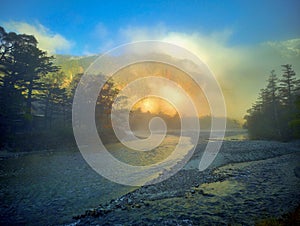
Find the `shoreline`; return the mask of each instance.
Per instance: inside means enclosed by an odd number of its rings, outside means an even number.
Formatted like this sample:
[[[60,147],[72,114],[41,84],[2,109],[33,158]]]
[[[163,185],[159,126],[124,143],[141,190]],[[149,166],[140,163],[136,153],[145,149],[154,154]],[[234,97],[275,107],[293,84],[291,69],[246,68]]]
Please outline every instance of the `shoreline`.
[[[89,209],[84,213],[73,217],[76,221],[72,225],[85,225],[86,223],[99,224],[101,225],[106,223],[111,224],[120,223],[124,223],[129,225],[138,223],[141,224],[146,220],[152,224],[157,224],[162,221],[167,225],[177,224],[188,225],[192,225],[200,223],[209,224],[208,221],[199,221],[199,217],[195,213],[191,218],[186,215],[192,210],[177,211],[178,214],[187,216],[183,219],[173,216],[167,209],[163,209],[172,217],[160,217],[161,213],[157,212],[158,222],[151,212],[155,210],[154,206],[160,207],[162,203],[172,200],[176,200],[184,205],[188,202],[200,199],[216,199],[220,202],[222,191],[226,190],[229,196],[233,195],[235,190],[244,183],[247,177],[251,177],[251,169],[260,176],[261,171],[255,172],[255,166],[264,167],[267,165],[271,168],[277,165],[284,165],[284,169],[290,166],[283,164],[283,160],[293,161],[300,158],[300,142],[298,141],[287,143],[272,141],[224,141],[224,144],[213,164],[206,170],[202,172],[197,171],[195,162],[199,161],[203,144],[198,145],[197,150],[194,155],[186,166],[176,174],[170,178],[158,184],[143,186],[127,194],[105,204],[100,204],[99,208]],[[300,195],[298,192],[299,199],[292,205],[281,214],[277,211],[277,217],[292,211],[300,202]],[[250,222],[240,221],[246,225],[250,225],[267,216],[266,214]],[[150,217],[141,221],[137,216],[142,217],[138,213],[134,214],[133,212],[139,212],[144,210],[144,215]],[[228,219],[224,221],[212,220],[210,223],[230,223]],[[130,215],[131,219],[127,222],[122,216]],[[293,178],[294,182],[300,185],[299,178]],[[255,201],[252,196],[251,206]],[[283,174],[291,169],[285,169]],[[240,223],[238,219],[233,223]],[[292,164],[299,166],[298,162]],[[259,199],[265,199],[262,195]],[[238,152],[239,156],[233,155]],[[239,193],[248,192],[246,188],[245,191]],[[293,176],[289,171],[289,176]],[[256,178],[252,178],[255,183]],[[259,182],[255,185],[259,187]],[[203,214],[200,210],[199,215]],[[210,218],[214,215],[209,214]],[[205,216],[208,214],[204,211]],[[217,188],[220,190],[218,194]]]
[[[284,209],[288,206],[299,205],[298,198],[293,201],[290,195],[292,191],[299,198],[299,191],[293,191],[293,186],[300,186],[300,179],[295,177],[295,172],[291,167],[299,164],[300,141],[286,143],[273,141],[223,141],[223,146],[211,167],[202,172],[198,171],[197,164],[205,146],[205,142],[199,144],[188,164],[181,170],[170,178],[158,184],[145,186],[139,188],[122,186],[109,181],[95,173],[83,159],[79,151],[72,149],[57,151],[46,151],[31,153],[13,158],[1,159],[0,176],[2,186],[0,190],[0,224],[26,224],[55,225],[81,225],[88,222],[101,225],[101,222],[132,224],[147,221],[157,224],[157,218],[167,225],[180,224],[185,225],[189,222],[197,225],[197,222],[206,225],[208,219],[211,223],[222,222],[222,219],[217,219],[219,209],[234,212],[222,213],[224,217],[235,214],[233,204],[240,206],[241,200],[237,199],[247,194],[246,205],[260,205],[267,202],[267,209],[277,205]],[[270,186],[276,190],[269,191],[270,195],[261,194],[259,199],[254,195],[256,191],[267,191]],[[220,185],[228,193],[226,197],[220,196]],[[226,218],[227,222],[243,222],[237,215],[234,221]],[[139,221],[136,214],[140,210],[142,214],[143,221]],[[72,220],[72,216],[85,215],[79,220]],[[252,215],[262,219],[268,215]],[[275,213],[279,216],[280,211],[275,209]],[[117,205],[121,198],[123,205]],[[293,204],[285,204],[287,199]],[[219,194],[214,194],[214,188]],[[98,204],[103,205],[97,209]],[[263,185],[269,181],[272,183]],[[279,200],[277,204],[275,198]],[[196,207],[193,203],[197,203]]]

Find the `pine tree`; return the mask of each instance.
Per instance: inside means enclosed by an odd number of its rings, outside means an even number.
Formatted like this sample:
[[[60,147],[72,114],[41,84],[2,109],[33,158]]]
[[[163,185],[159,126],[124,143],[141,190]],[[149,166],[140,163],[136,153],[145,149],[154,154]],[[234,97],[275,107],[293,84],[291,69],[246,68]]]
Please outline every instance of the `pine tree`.
[[[292,65],[288,64],[284,64],[286,65],[281,65],[283,74],[282,73],[282,77],[284,78],[280,79],[280,93],[282,104],[285,105],[290,108],[292,107],[293,109],[293,105],[295,100],[295,94],[297,90],[297,83],[299,83],[299,80],[297,80],[296,75],[296,74],[292,68]]]
[[[266,89],[266,115],[270,117],[271,121],[270,127],[271,127],[274,133],[274,137],[276,137],[280,139],[282,136],[280,128],[279,115],[279,109],[278,111],[279,105],[279,96],[278,94],[279,90],[278,83],[278,79],[276,75],[274,70],[272,70],[268,80],[267,79],[268,83]]]
[[[291,65],[288,64],[282,65],[283,69],[283,74],[281,79],[278,79],[273,69],[267,81],[268,82],[266,88],[261,89],[258,99],[251,109],[247,110],[247,115],[243,118],[246,120],[245,127],[248,129],[250,138],[257,139],[265,139],[288,140],[298,137],[300,137],[300,94],[299,81],[296,77],[296,74],[293,70]]]
[[[37,41],[33,36],[24,34],[17,34],[13,32],[8,33],[0,26],[0,82],[1,106],[2,107],[1,114],[1,120],[2,125],[6,123],[5,127],[7,132],[13,132],[16,122],[25,121],[28,129],[31,129],[32,125],[32,103],[35,99],[35,95],[39,95],[39,91],[43,88],[39,78],[47,73],[56,71],[59,69],[52,63],[53,57],[47,56],[47,53],[37,48]]]

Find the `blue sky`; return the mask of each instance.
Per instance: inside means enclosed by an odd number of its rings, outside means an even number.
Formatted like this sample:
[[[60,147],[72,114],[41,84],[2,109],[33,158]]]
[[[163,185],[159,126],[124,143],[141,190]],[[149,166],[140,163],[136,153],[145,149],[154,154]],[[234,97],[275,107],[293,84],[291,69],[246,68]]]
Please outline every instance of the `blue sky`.
[[[99,45],[95,42],[105,42],[104,38],[113,40],[118,44],[124,42],[121,37],[117,37],[120,30],[129,26],[134,27],[153,27],[159,24],[165,26],[167,30],[178,32],[198,32],[206,34],[219,31],[228,30],[232,31],[232,35],[228,41],[229,45],[241,45],[257,43],[268,41],[279,41],[296,38],[300,36],[300,1],[280,1],[276,0],[268,1],[198,1],[194,0],[184,1],[169,0],[135,1],[61,1],[57,0],[47,1],[30,0],[24,1],[12,1],[2,0],[1,6],[0,23],[15,21],[24,22],[34,25],[40,24],[47,28],[50,34],[59,34],[72,43],[72,48],[67,51],[58,50],[58,52],[74,54],[80,55],[95,48],[91,45]],[[101,23],[105,37],[96,37],[93,33]]]
[[[56,0],[48,1],[29,0],[25,1],[1,0],[0,25],[9,31],[34,35],[39,43],[39,48],[47,51],[51,54],[87,55],[102,53],[124,43],[143,40],[161,40],[179,45],[191,51],[206,63],[215,75],[222,88],[228,109],[228,113],[231,117],[241,119],[247,110],[256,99],[260,89],[264,87],[271,70],[274,69],[279,76],[281,72],[280,65],[288,63],[292,65],[299,77],[300,71],[300,0],[262,0],[220,1],[172,0],[111,1],[60,1]]]

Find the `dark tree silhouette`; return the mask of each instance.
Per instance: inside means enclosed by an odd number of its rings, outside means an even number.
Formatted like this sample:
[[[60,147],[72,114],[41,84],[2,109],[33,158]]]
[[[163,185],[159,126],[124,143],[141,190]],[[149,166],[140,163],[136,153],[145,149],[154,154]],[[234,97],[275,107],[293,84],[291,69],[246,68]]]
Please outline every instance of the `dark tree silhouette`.
[[[28,130],[31,130],[33,117],[32,112],[32,102],[37,99],[40,94],[40,92],[43,88],[43,84],[41,82],[41,77],[51,72],[56,72],[59,68],[52,63],[53,57],[51,56],[47,56],[47,53],[37,48],[37,41],[33,36],[24,34],[17,34],[13,32],[8,33],[0,26],[0,102],[1,106],[0,121],[1,127],[6,137],[17,132],[17,127],[25,126]]]
[[[278,79],[274,70],[271,71],[266,88],[262,89],[259,95],[258,101],[247,111],[247,115],[245,117],[246,122],[245,125],[249,132],[250,138],[255,139],[268,139],[287,140],[299,137],[299,133],[300,123],[299,118],[300,114],[299,103],[295,100],[299,100],[300,96],[299,91],[299,81],[296,77],[296,74],[293,70],[291,65],[288,64],[282,65],[283,69],[283,74],[281,79]]]
[[[287,107],[292,107],[294,106],[295,96],[297,89],[299,89],[298,84],[299,82],[296,77],[296,74],[292,68],[292,65],[288,64],[284,64],[286,65],[282,65],[282,73],[283,71],[282,79],[280,79],[280,93],[281,99],[283,104],[289,106]]]

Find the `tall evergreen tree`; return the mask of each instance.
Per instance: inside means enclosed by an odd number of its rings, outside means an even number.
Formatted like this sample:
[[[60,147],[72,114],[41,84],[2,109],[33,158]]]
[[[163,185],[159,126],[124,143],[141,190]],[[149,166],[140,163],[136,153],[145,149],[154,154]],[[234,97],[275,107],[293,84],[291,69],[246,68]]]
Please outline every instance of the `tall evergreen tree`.
[[[42,89],[42,85],[40,81],[41,76],[45,75],[50,72],[54,72],[59,69],[52,63],[53,57],[48,57],[47,53],[37,48],[37,42],[33,36],[21,35],[21,41],[17,43],[18,47],[16,52],[13,54],[16,59],[22,63],[22,73],[17,81],[17,85],[26,93],[26,100],[25,115],[27,119],[29,127],[29,129],[31,125],[32,113],[32,103],[35,99],[34,98],[36,91],[40,91]]]
[[[279,105],[279,96],[278,94],[279,90],[278,83],[278,79],[276,75],[274,70],[272,70],[268,80],[267,79],[268,83],[266,89],[266,112],[267,118],[268,116],[271,121],[270,126],[272,128],[274,136],[280,139],[282,137],[282,133],[280,128],[279,115],[279,109],[278,111]]]
[[[297,83],[299,82],[296,77],[296,74],[292,68],[292,65],[288,64],[284,64],[286,65],[281,65],[283,74],[282,75],[282,79],[280,79],[280,94],[282,102],[282,103],[290,108],[292,107],[293,109],[293,105],[295,100],[295,96],[297,88]]]
[[[0,27],[0,103],[1,107],[0,114],[0,123],[1,131],[6,131],[1,137],[5,139],[11,134],[15,132],[17,128],[22,122],[22,113],[24,109],[23,104],[25,99],[22,94],[22,90],[17,86],[17,82],[22,72],[22,63],[16,59],[14,57],[12,53],[17,51],[17,44],[20,40],[20,36],[13,32],[7,33],[4,28]]]
[[[268,82],[266,88],[262,89],[257,102],[247,111],[245,127],[248,128],[250,137],[256,139],[271,139],[288,140],[296,137],[300,137],[300,115],[299,102],[300,98],[299,89],[299,81],[296,77],[296,74],[293,70],[291,65],[288,64],[282,65],[283,69],[283,74],[281,79],[278,79],[274,71],[272,71],[267,81]]]
[[[52,62],[53,58],[46,55],[48,54],[37,47],[37,41],[33,36],[24,34],[18,34],[11,32],[7,33],[4,28],[0,27],[0,63],[1,105],[4,108],[1,121],[5,121],[5,117],[10,119],[11,115],[25,116],[25,120],[28,128],[31,128],[32,120],[32,103],[34,99],[34,95],[38,94],[42,87],[39,81],[42,75],[59,70]],[[9,111],[10,107],[14,110]]]

